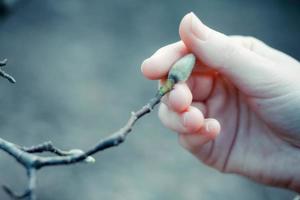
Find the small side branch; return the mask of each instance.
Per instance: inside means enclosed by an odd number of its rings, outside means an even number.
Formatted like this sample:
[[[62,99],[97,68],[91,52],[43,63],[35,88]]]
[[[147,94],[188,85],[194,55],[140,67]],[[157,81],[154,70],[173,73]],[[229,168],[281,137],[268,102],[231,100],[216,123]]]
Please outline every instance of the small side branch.
[[[1,61],[0,62],[0,67],[2,67],[6,65],[8,60],[6,58]]]
[[[35,146],[29,147],[18,147],[22,150],[28,153],[37,153],[50,152],[59,156],[66,156],[70,155],[70,153],[66,151],[64,151],[54,146],[51,141],[48,141],[41,144]]]
[[[28,190],[27,188],[28,194],[28,199],[31,200],[36,200],[36,196],[35,192],[36,186],[36,169],[34,168],[29,168],[27,173],[28,175],[28,181],[29,179],[28,184],[29,182],[28,186]]]
[[[10,82],[12,83],[16,83],[16,81],[13,76],[12,76],[4,71],[2,68],[2,67],[6,66],[7,62],[7,59],[3,59],[5,60],[0,61],[0,76],[1,76],[6,79]]]
[[[35,192],[36,184],[36,170],[34,169],[30,169],[27,171],[28,179],[28,187],[26,191],[25,192],[21,194],[17,194],[11,190],[8,186],[2,186],[4,191],[13,199],[17,200],[22,199],[28,198],[30,200],[36,200],[36,196],[34,190]]]
[[[2,187],[6,194],[12,199],[19,200],[19,199],[23,199],[27,197],[28,197],[29,191],[27,190],[22,194],[18,194],[13,191],[7,186],[3,185]]]

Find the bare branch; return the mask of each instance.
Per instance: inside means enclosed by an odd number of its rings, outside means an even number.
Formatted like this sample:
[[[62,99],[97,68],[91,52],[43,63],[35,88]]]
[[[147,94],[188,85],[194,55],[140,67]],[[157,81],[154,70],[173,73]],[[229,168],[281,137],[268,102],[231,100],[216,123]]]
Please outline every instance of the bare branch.
[[[161,98],[172,89],[163,93],[160,92],[144,106],[136,112],[132,112],[130,117],[128,121],[125,126],[120,129],[106,138],[101,140],[90,149],[84,152],[84,151],[79,150],[79,153],[74,153],[74,149],[69,151],[63,151],[56,147],[50,142],[46,142],[35,146],[29,147],[21,147],[17,145],[0,138],[0,149],[1,149],[16,159],[23,167],[27,169],[28,173],[29,180],[28,185],[28,189],[24,193],[19,195],[15,193],[9,188],[7,186],[3,186],[3,188],[10,197],[14,199],[22,199],[27,198],[30,200],[35,200],[36,198],[35,194],[36,182],[36,171],[44,167],[48,166],[67,165],[82,162],[84,161],[89,162],[88,158],[92,159],[90,156],[95,154],[106,149],[117,146],[125,141],[127,135],[131,132],[133,127],[137,121],[145,115],[151,112],[155,106],[159,103]],[[34,153],[41,153],[44,152],[50,152],[55,154],[58,156],[51,156],[45,157],[32,154]]]
[[[18,146],[1,138],[0,139],[0,149],[1,149],[15,158],[17,162],[18,162],[26,168],[26,169],[31,167],[34,164],[38,157],[35,155],[25,152],[18,148]]]
[[[2,187],[4,191],[5,191],[8,196],[10,196],[11,199],[15,199],[15,200],[19,199],[23,199],[27,197],[28,197],[29,193],[29,190],[27,190],[22,194],[17,194],[13,191],[7,186],[3,185]]]
[[[31,147],[22,147],[0,138],[0,149],[1,149],[13,157],[27,170],[28,180],[28,188],[22,195],[18,195],[6,186],[3,186],[3,188],[9,196],[15,199],[22,199],[27,198],[30,200],[36,200],[35,190],[36,188],[36,171],[44,167],[62,165],[68,165],[81,162],[91,163],[95,161],[92,155],[109,148],[117,146],[125,141],[126,137],[132,130],[136,122],[145,115],[151,112],[155,106],[159,103],[162,97],[173,89],[174,84],[180,81],[187,80],[192,70],[195,63],[195,57],[190,53],[175,63],[171,69],[165,84],[160,87],[155,96],[143,107],[135,112],[132,112],[130,117],[126,124],[120,129],[109,136],[101,140],[92,147],[86,151],[83,151],[79,149],[72,149],[68,151],[64,151],[54,146],[51,142],[47,142]],[[14,78],[7,74],[0,68],[0,76],[5,78],[14,83],[15,82]],[[42,153],[45,152],[51,152],[57,156],[40,156],[33,153]],[[6,65],[7,60],[3,60],[0,64],[1,68]]]
[[[27,190],[23,193],[21,194],[17,194],[11,190],[8,186],[2,186],[3,190],[13,199],[21,199],[28,198],[30,200],[36,200],[36,196],[34,190],[35,192],[36,184],[36,169],[32,169],[34,168],[27,170],[28,180],[28,186]]]
[[[29,183],[27,191],[28,191],[28,199],[31,200],[36,200],[36,196],[35,192],[36,186],[36,169],[34,168],[29,168],[27,173],[28,175]]]
[[[0,67],[2,67],[6,65],[8,60],[9,59],[4,58],[6,59],[4,59],[1,61],[0,62]]]
[[[37,167],[39,168],[47,166],[60,165],[64,165],[76,163],[81,161],[94,154],[98,152],[112,147],[117,146],[125,141],[126,137],[131,131],[136,121],[146,114],[151,112],[155,106],[159,103],[162,96],[158,94],[154,98],[149,101],[149,103],[144,106],[139,110],[136,112],[132,112],[131,116],[125,126],[120,129],[116,132],[104,139],[99,141],[94,147],[88,150],[84,153],[76,155],[63,157],[51,157],[43,158],[38,162]]]
[[[64,151],[54,146],[51,141],[48,141],[41,144],[35,146],[27,147],[18,147],[22,150],[28,153],[37,153],[50,152],[59,156],[66,156],[70,155],[70,153],[66,151]]]
[[[0,76],[1,76],[6,79],[10,82],[12,83],[16,83],[16,80],[13,78],[15,77],[13,77],[7,73],[2,69],[1,68],[5,66],[6,66],[7,62],[7,59],[3,59],[5,60],[0,61],[0,68],[1,66],[0,71]]]

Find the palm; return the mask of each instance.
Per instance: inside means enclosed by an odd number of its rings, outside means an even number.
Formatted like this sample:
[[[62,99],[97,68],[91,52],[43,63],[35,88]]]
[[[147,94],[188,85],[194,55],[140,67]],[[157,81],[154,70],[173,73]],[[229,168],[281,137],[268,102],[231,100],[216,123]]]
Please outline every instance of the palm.
[[[291,163],[289,159],[286,155],[290,155],[298,153],[293,146],[281,138],[281,131],[273,131],[273,127],[277,127],[275,123],[269,122],[263,119],[269,111],[267,107],[259,110],[253,107],[253,102],[262,100],[254,97],[250,97],[242,93],[229,82],[219,77],[215,81],[215,87],[212,88],[209,96],[205,103],[207,110],[206,117],[218,119],[222,127],[221,133],[216,139],[209,142],[198,149],[194,149],[193,153],[205,163],[224,172],[243,174],[260,182],[276,185],[281,179],[280,185],[287,185],[291,183],[292,178],[287,175],[285,164]],[[193,92],[197,92],[197,86]],[[269,99],[263,99],[265,102]]]

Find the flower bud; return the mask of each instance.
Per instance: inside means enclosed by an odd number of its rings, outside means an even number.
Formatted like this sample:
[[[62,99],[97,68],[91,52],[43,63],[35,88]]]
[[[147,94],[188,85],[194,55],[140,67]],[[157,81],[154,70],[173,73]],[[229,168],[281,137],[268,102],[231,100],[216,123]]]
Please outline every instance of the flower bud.
[[[168,79],[170,79],[174,81],[174,83],[180,82],[182,81],[186,81],[189,77],[192,71],[195,64],[195,60],[196,60],[195,56],[192,54],[187,54],[176,62],[171,68],[168,75]]]

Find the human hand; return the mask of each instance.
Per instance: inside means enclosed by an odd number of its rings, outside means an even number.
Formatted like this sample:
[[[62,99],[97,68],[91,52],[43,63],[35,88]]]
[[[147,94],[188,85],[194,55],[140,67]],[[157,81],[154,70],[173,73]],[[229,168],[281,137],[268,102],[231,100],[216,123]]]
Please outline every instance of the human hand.
[[[159,117],[164,125],[178,133],[180,144],[204,163],[223,172],[240,174],[262,183],[274,186],[284,187],[300,192],[300,81],[299,77],[300,71],[300,66],[299,62],[287,55],[268,46],[255,38],[239,36],[227,36],[212,29],[203,24],[194,14],[190,13],[185,16],[180,25],[179,32],[182,41],[163,47],[142,63],[142,73],[149,79],[164,80],[170,68],[174,62],[191,51],[198,58],[192,75],[186,83],[178,83],[170,93],[164,97],[159,110]]]

